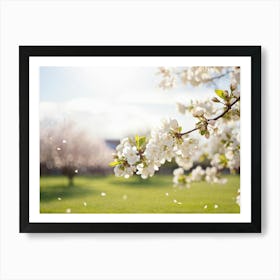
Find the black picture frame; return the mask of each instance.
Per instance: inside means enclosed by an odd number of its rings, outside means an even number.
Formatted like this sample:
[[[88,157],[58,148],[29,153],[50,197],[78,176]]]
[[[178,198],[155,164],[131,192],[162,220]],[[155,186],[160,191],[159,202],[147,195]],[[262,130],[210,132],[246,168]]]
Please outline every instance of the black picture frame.
[[[20,233],[66,233],[70,232],[83,233],[193,233],[245,233],[252,232],[257,233],[261,232],[261,46],[19,46],[19,99],[20,137]],[[33,223],[29,221],[29,106],[29,58],[33,56],[246,56],[251,57],[251,157],[251,175],[251,223]]]

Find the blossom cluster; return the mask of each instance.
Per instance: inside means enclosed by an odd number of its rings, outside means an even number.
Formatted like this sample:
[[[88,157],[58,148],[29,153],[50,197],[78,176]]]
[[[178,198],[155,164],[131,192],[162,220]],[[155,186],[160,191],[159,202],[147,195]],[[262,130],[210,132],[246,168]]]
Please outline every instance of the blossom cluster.
[[[220,128],[218,132],[213,139],[211,144],[212,148],[213,154],[211,158],[211,165],[216,167],[219,170],[227,168],[233,173],[239,169],[240,165],[240,136],[239,129],[237,129],[234,122],[230,122],[227,126]]]
[[[192,182],[203,181],[222,184],[226,183],[226,179],[221,178],[220,174],[223,169],[228,169],[233,173],[239,170],[240,166],[240,139],[239,130],[240,108],[240,77],[240,67],[198,67],[176,68],[171,68],[159,67],[159,74],[162,78],[158,86],[163,89],[171,89],[179,83],[196,87],[202,85],[216,85],[216,81],[222,77],[227,76],[230,80],[229,86],[226,90],[215,89],[215,95],[212,99],[191,101],[191,104],[177,103],[177,110],[182,114],[190,113],[195,121],[195,127],[187,132],[183,132],[176,119],[171,119],[163,121],[160,126],[152,131],[149,137],[124,138],[117,147],[114,162],[110,163],[114,168],[115,175],[129,178],[135,174],[140,176],[144,179],[153,176],[166,161],[170,162],[173,158],[180,168],[174,169],[173,185],[189,187]],[[200,166],[193,168],[194,163],[199,157],[199,153],[205,156],[211,165],[204,169]],[[202,137],[206,138],[198,150],[198,139],[188,137],[192,131],[197,131]],[[236,203],[239,204],[240,195],[236,199]],[[204,142],[206,149],[202,151],[202,146]],[[189,170],[188,174],[184,173]]]
[[[193,86],[199,86],[203,84],[213,84],[215,80],[221,77],[232,73],[232,79],[237,79],[238,74],[234,67],[219,67],[211,66],[207,67],[203,66],[193,66],[195,67],[179,68],[171,68],[159,67],[159,71],[158,74],[161,75],[162,79],[159,84],[159,87],[163,89],[170,89],[174,87],[179,81],[184,85],[189,84]]]
[[[193,182],[200,181],[205,181],[209,183],[213,183],[224,184],[228,181],[224,178],[220,178],[217,167],[208,167],[204,169],[200,166],[198,166],[192,170],[188,175],[185,174],[185,170],[182,168],[178,168],[173,171],[173,176],[174,174],[173,180],[174,186],[185,187],[190,188],[190,184]]]
[[[188,104],[179,103],[179,102],[176,103],[178,112],[182,114],[186,114],[188,112],[192,114],[193,115],[198,115],[203,114],[206,116],[205,117],[209,118],[217,113],[218,109],[210,99],[205,99],[207,100],[197,100],[193,101],[193,100]]]
[[[231,83],[232,84],[239,85],[240,83],[240,67],[233,67],[233,71],[230,73]]]
[[[232,83],[230,86],[230,92],[226,90],[215,90],[216,96],[211,99],[203,100],[191,101],[190,105],[185,105],[181,103],[177,103],[177,108],[180,113],[185,114],[189,111],[196,120],[196,130],[198,130],[200,134],[204,136],[208,139],[211,134],[216,134],[219,128],[225,124],[230,121],[238,121],[240,117],[240,107],[239,103],[240,95],[239,90],[237,84]],[[223,121],[218,121],[221,117]]]
[[[163,120],[160,126],[152,131],[149,139],[143,136],[142,137],[136,136],[134,139],[128,138],[123,139],[116,149],[116,153],[114,155],[114,160],[111,164],[114,168],[115,176],[121,176],[128,178],[135,174],[139,175],[144,179],[153,176],[154,174],[166,161],[171,162],[174,157],[178,165],[183,167],[187,170],[193,166],[192,157],[193,154],[197,148],[197,141],[181,135],[181,128],[178,124],[177,120],[173,119],[166,120]]]
[[[181,73],[180,77],[183,84],[185,84],[189,83],[193,86],[198,86],[201,84],[209,83],[218,77],[216,76],[220,76],[223,71],[225,71],[225,67],[204,67],[198,66],[200,67],[195,66],[197,67],[191,67],[183,70]]]

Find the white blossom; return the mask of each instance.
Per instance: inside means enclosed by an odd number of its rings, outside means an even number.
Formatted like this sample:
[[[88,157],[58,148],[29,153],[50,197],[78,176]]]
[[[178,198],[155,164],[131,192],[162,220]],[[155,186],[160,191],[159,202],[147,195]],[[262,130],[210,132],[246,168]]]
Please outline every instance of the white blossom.
[[[159,84],[159,87],[165,90],[170,89],[174,87],[176,83],[176,78],[174,77],[168,77],[164,78]]]
[[[178,131],[179,125],[178,126],[178,121],[175,119],[163,119],[160,126],[158,130],[159,133],[169,133],[171,131]]]
[[[155,172],[155,167],[153,163],[149,163],[151,164],[145,166],[143,163],[141,163],[137,165],[137,170],[136,174],[141,176],[143,179],[147,179],[149,177],[153,176]]]
[[[236,91],[233,92],[233,96],[236,98],[239,98],[240,96],[240,92],[236,90]]]
[[[230,73],[231,83],[232,84],[240,84],[240,67],[234,67],[232,72]]]
[[[115,176],[119,177],[123,176],[122,177],[128,178],[132,176],[133,176],[134,168],[129,166],[127,167],[126,167],[122,165],[117,165],[114,169]]]
[[[179,113],[184,114],[186,113],[187,108],[184,104],[177,102],[176,105],[177,105],[177,109]]]
[[[196,168],[192,170],[191,175],[191,179],[194,181],[198,181],[202,180],[203,176],[205,175],[205,171],[203,170],[201,166],[197,166]]]
[[[191,168],[192,168],[193,164],[193,162],[191,158],[186,157],[184,158],[180,156],[177,156],[175,159],[176,163],[185,170],[187,171],[188,170]]]
[[[208,182],[215,182],[217,171],[218,171],[216,167],[207,167],[205,171],[206,177],[205,175],[205,180]]]
[[[227,180],[226,178],[219,178],[218,175],[218,171],[216,167],[207,167],[205,171],[205,181],[209,183],[213,183],[224,184],[228,181]]]
[[[176,145],[176,154],[182,156],[182,158],[188,158],[192,156],[196,151],[198,147],[197,148],[198,141],[195,139],[185,139],[187,138],[183,139],[183,142]]]
[[[174,170],[173,173],[174,176],[179,176],[184,174],[184,169],[182,168],[178,168]]]
[[[207,122],[209,123],[208,124],[212,126],[215,126],[216,122],[215,120],[211,120]]]
[[[125,157],[128,163],[128,164],[133,165],[139,161],[140,159],[140,157],[137,153],[137,148],[134,146],[128,146],[128,145],[124,147],[122,155]]]
[[[199,107],[195,107],[192,112],[193,116],[196,117],[202,117],[204,115],[205,111],[203,108]]]
[[[217,168],[218,169],[223,169],[225,166],[223,162],[221,162],[221,157],[219,153],[216,153],[213,157],[212,162],[211,160],[211,165]]]
[[[173,179],[174,186],[177,186],[184,187],[184,186],[188,188],[189,186],[189,181],[186,175],[184,175],[184,169],[182,168],[178,168],[174,170],[173,173],[174,176]]]

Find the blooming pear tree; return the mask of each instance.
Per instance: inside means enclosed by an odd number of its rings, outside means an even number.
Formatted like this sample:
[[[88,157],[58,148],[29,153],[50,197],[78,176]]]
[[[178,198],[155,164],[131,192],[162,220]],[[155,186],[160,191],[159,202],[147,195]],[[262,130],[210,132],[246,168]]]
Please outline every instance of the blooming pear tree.
[[[176,104],[179,113],[195,119],[195,125],[187,131],[182,131],[182,128],[176,119],[166,119],[162,121],[157,128],[153,129],[148,137],[138,135],[133,138],[129,137],[122,139],[120,143],[116,148],[114,156],[114,161],[110,163],[114,170],[116,176],[121,176],[128,178],[135,174],[141,176],[144,180],[154,175],[166,161],[169,162],[174,159],[178,166],[173,173],[174,175],[173,182],[175,186],[190,187],[191,183],[195,181],[205,181],[209,183],[226,183],[226,179],[221,177],[221,171],[226,168],[232,173],[238,172],[240,165],[240,142],[239,129],[240,107],[240,67],[193,67],[172,69],[160,67],[158,73],[162,79],[158,86],[164,90],[169,90],[180,84],[193,87],[206,86],[213,88],[213,98],[205,100],[197,99],[185,104],[181,103]],[[203,156],[209,159],[210,165],[204,169],[199,165],[194,168],[194,163]],[[229,83],[227,89],[221,89],[217,88],[217,82],[224,77],[229,79]],[[239,193],[236,201],[239,203]]]

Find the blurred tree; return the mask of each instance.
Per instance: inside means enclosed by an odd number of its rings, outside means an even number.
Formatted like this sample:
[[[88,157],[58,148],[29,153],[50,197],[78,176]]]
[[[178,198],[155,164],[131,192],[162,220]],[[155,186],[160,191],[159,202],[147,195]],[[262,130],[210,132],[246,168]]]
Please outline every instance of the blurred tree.
[[[92,139],[86,132],[78,129],[74,122],[69,121],[67,122],[55,123],[41,122],[40,145],[40,164],[45,166],[48,170],[55,169],[59,169],[69,180],[69,186],[73,186],[73,179],[80,171],[84,171],[88,169],[96,169],[101,170],[108,169],[108,164],[112,159],[112,150],[107,146],[103,140]]]

